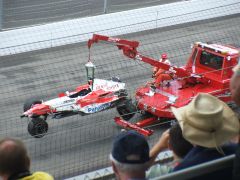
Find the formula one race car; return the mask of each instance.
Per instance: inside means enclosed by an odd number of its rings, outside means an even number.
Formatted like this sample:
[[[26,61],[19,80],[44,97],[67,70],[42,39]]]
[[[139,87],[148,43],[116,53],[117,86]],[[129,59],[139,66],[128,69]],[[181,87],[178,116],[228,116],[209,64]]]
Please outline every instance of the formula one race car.
[[[152,135],[153,131],[149,129],[145,129],[144,127],[160,122],[164,119],[175,119],[174,115],[171,111],[171,106],[179,108],[186,105],[199,93],[209,93],[219,98],[233,108],[234,105],[232,101],[229,87],[230,79],[233,73],[232,69],[240,60],[240,49],[234,46],[211,43],[207,43],[197,42],[192,45],[192,51],[185,66],[177,67],[146,56],[138,52],[137,48],[139,45],[139,41],[134,41],[94,34],[92,38],[88,42],[88,48],[90,49],[93,43],[104,41],[111,43],[120,49],[124,55],[133,60],[144,62],[165,71],[164,75],[168,74],[172,79],[164,82],[159,86],[154,85],[151,83],[147,83],[137,88],[135,95],[135,102],[128,101],[123,107],[128,114],[134,114],[138,112],[149,115],[148,117],[136,123],[129,122],[130,118],[122,117],[115,117],[116,124],[128,129],[133,129],[146,136]],[[131,109],[133,103],[136,107],[134,111],[132,107]]]
[[[60,93],[57,98],[45,101],[38,99],[33,98],[25,102],[23,109],[24,113],[20,117],[27,117],[31,120],[28,125],[28,133],[36,138],[41,138],[47,133],[48,129],[48,125],[46,121],[47,117],[50,116],[53,118],[60,118],[76,114],[85,115],[99,112],[110,108],[117,107],[117,111],[121,114],[123,114],[121,106],[122,103],[125,103],[125,101],[129,101],[125,87],[125,83],[123,83],[116,77],[114,77],[110,80],[96,79],[89,81],[90,83],[79,86],[73,91],[70,92]]]

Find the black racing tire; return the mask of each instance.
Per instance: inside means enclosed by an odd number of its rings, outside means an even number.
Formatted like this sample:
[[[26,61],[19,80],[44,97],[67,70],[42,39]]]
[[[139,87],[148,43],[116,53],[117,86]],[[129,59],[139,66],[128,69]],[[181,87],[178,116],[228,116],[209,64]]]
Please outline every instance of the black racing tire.
[[[30,135],[36,138],[42,138],[48,131],[48,123],[43,119],[39,117],[35,117],[37,118],[34,118],[29,122],[28,127],[28,131]]]
[[[119,113],[119,114],[124,120],[129,121],[135,114],[137,110],[135,105],[133,104],[131,99],[127,99],[125,100],[119,104],[118,104],[116,108],[118,113]]]
[[[42,101],[36,98],[33,98],[28,100],[24,103],[23,110],[25,112],[31,108],[33,106],[31,105],[40,104],[42,103]]]

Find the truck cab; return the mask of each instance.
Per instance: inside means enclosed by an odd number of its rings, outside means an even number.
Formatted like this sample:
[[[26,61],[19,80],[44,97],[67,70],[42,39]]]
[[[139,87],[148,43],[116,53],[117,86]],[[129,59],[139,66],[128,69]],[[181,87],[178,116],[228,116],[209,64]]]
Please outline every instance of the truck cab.
[[[228,88],[229,86],[230,79],[233,73],[232,68],[238,63],[239,59],[239,50],[234,47],[215,44],[197,42],[193,46],[191,55],[188,60],[188,62],[185,68],[190,72],[204,76],[209,82],[209,83],[217,88],[223,89],[224,88]]]

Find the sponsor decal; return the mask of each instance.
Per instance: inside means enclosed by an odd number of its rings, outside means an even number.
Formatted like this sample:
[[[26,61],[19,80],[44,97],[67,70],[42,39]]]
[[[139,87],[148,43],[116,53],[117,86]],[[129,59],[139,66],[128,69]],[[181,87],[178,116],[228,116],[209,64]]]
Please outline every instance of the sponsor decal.
[[[107,104],[102,104],[98,106],[92,107],[90,107],[87,109],[88,113],[93,113],[104,110],[105,109],[109,107],[110,107],[111,103],[105,103]]]
[[[71,99],[63,101],[63,103],[67,103],[74,102],[76,100],[74,99]]]
[[[96,90],[103,89],[108,91],[112,91],[119,88],[119,84],[113,84],[112,86],[108,86],[108,84],[106,83],[104,84],[96,85]]]
[[[108,40],[110,42],[119,42],[121,40],[119,38],[115,38],[109,37]]]

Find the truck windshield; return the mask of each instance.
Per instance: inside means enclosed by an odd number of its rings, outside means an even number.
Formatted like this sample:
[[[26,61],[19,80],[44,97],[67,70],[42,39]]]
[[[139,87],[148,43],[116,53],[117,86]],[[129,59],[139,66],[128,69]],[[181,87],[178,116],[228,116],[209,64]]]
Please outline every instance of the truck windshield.
[[[202,51],[200,58],[200,64],[201,64],[208,67],[215,69],[221,69],[223,64],[223,57],[215,55],[205,51]]]

